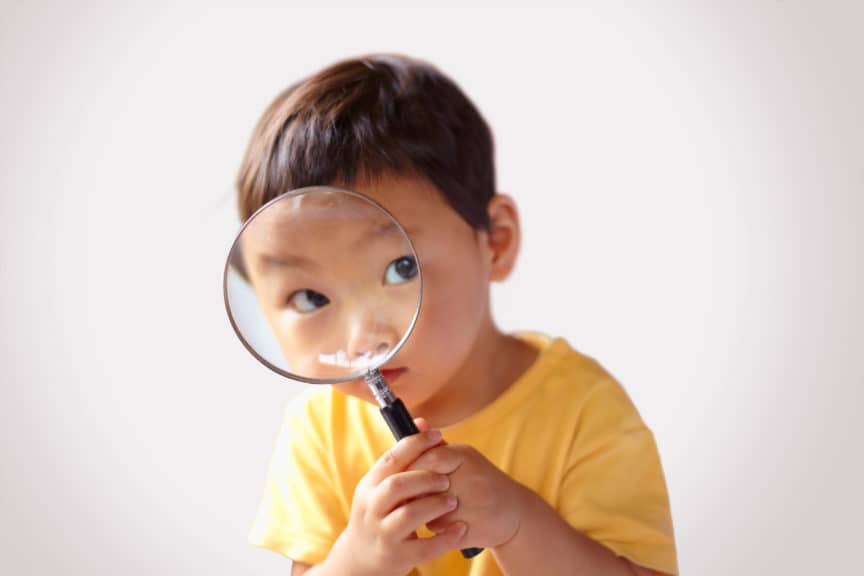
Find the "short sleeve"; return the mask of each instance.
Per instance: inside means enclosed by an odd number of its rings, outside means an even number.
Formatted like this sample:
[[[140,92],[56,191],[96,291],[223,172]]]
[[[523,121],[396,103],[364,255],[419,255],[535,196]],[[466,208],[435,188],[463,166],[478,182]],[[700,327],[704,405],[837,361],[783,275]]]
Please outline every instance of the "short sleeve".
[[[599,383],[593,388],[582,407],[569,453],[560,493],[559,512],[566,521],[579,531],[638,565],[669,574],[677,574],[677,562],[669,500],[663,471],[653,434],[645,425],[623,388],[615,380],[609,379]]]
[[[269,464],[264,495],[249,537],[252,544],[278,552],[295,561],[314,565],[323,561],[347,523],[347,514],[337,493],[332,461],[332,453],[327,444],[326,419],[316,412],[309,396],[303,394],[288,406]]]

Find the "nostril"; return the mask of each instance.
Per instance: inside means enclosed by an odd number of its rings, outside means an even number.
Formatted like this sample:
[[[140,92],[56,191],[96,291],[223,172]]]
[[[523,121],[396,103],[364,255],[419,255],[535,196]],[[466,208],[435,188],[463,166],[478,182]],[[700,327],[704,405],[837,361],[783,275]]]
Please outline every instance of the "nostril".
[[[389,344],[385,342],[381,342],[377,347],[376,351],[375,349],[375,354],[377,355],[386,353],[389,349]]]

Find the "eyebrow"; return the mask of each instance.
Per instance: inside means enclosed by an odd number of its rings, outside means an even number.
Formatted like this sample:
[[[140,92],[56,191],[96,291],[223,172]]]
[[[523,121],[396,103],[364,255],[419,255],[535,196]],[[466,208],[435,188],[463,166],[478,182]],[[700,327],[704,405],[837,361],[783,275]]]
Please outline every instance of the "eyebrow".
[[[266,273],[272,269],[278,267],[293,267],[309,269],[317,268],[318,266],[315,262],[307,258],[300,256],[288,254],[279,255],[265,254],[261,254],[258,258],[258,268],[262,273]]]
[[[410,240],[421,231],[414,229],[401,228],[392,220],[385,223],[374,226],[368,229],[361,239],[361,242],[366,242],[370,240],[379,238],[387,235],[394,234],[398,236],[404,233]]]
[[[275,268],[283,268],[292,267],[310,270],[321,268],[318,263],[308,258],[301,256],[289,254],[276,255],[263,253],[259,255],[257,259],[257,267],[262,274],[266,274]],[[400,228],[393,222],[391,221],[384,224],[370,227],[361,239],[356,245],[358,247],[371,241],[393,233],[401,234]],[[404,229],[404,233],[410,238],[422,232],[417,229]]]

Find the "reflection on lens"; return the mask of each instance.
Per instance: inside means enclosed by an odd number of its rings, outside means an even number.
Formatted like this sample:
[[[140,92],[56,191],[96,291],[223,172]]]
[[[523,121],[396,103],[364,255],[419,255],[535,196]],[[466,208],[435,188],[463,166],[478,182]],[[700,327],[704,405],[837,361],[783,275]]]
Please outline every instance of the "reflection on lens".
[[[407,338],[419,312],[423,284],[417,256],[404,230],[387,211],[366,196],[333,187],[313,187],[290,192],[265,205],[245,223],[233,245],[226,267],[224,284],[226,308],[240,340],[261,361],[284,375],[303,381],[343,381],[356,378],[388,361]]]
[[[351,368],[357,371],[366,371],[383,363],[386,359],[388,350],[378,354],[373,354],[369,352],[364,353],[354,358],[350,358],[343,350],[340,350],[333,354],[319,354],[319,361],[321,364]]]

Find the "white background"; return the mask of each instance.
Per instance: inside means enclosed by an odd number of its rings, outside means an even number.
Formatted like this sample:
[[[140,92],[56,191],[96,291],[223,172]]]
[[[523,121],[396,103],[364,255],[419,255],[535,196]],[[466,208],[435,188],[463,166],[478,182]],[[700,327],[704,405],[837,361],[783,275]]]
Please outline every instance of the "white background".
[[[864,5],[853,1],[531,2],[521,9],[467,2],[60,2],[3,0],[0,16],[0,326],[0,573],[14,575],[287,574],[286,561],[245,544],[284,401],[298,390],[257,364],[234,337],[223,309],[219,275],[237,223],[231,186],[255,120],[279,89],[339,58],[383,49],[430,59],[453,77],[479,105],[496,132],[499,187],[517,198],[524,214],[525,248],[513,281],[495,292],[496,314],[505,329],[536,329],[563,336],[619,376],[657,436],[670,488],[682,572],[689,574],[835,574],[859,571],[864,508],[860,412],[864,382],[864,236]]]

